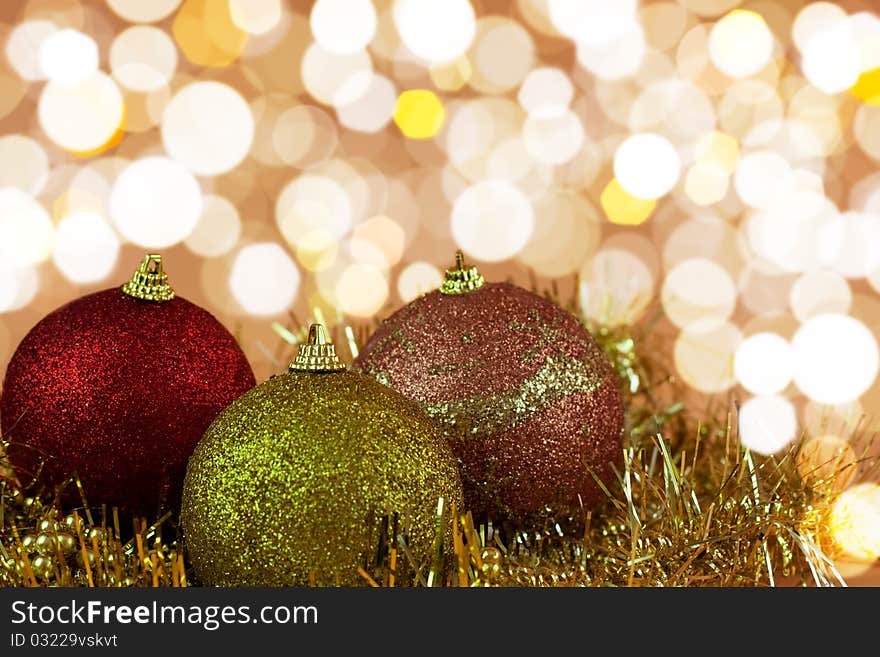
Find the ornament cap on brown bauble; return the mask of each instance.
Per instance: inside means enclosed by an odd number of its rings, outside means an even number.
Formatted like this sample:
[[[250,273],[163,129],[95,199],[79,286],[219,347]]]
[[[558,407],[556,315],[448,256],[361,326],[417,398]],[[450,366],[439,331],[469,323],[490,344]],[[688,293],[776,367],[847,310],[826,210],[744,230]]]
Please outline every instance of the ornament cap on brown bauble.
[[[219,411],[256,383],[249,363],[234,337],[206,310],[174,294],[160,254],[147,254],[124,285],[84,296],[54,310],[36,324],[22,340],[8,364],[0,404],[0,422],[4,436],[10,440],[8,457],[22,485],[34,479],[52,489],[66,483],[65,496],[76,504],[82,500],[71,479],[74,473],[79,477],[88,504],[120,508],[123,512],[154,517],[162,506],[177,506],[187,460],[194,446]]]
[[[366,585],[357,568],[373,574],[376,559],[395,547],[399,533],[407,537],[406,559],[398,555],[397,576],[405,575],[411,558],[418,567],[429,566],[439,555],[437,507],[441,498],[446,509],[462,509],[462,490],[455,459],[438,426],[416,404],[365,375],[346,370],[322,324],[313,324],[285,373],[271,377],[242,396],[221,413],[198,444],[188,464],[181,511],[181,522],[190,560],[201,583],[222,586],[298,586],[316,584]],[[447,546],[452,538],[448,514],[440,537]]]
[[[446,295],[458,295],[463,294],[477,290],[483,287],[485,280],[478,270],[476,266],[466,267],[464,261],[464,257],[462,251],[457,251],[455,255],[456,264],[454,268],[446,270],[445,277],[439,289],[440,293]]]
[[[511,284],[487,282],[475,266],[467,265],[459,252],[439,289],[421,296],[389,316],[362,347],[352,368],[372,376],[420,404],[441,425],[460,464],[466,506],[478,521],[492,520],[525,525],[542,518],[583,520],[584,511],[605,498],[595,478],[609,484],[614,476],[613,465],[621,460],[624,421],[623,402],[617,379],[604,352],[580,320],[547,298]]]

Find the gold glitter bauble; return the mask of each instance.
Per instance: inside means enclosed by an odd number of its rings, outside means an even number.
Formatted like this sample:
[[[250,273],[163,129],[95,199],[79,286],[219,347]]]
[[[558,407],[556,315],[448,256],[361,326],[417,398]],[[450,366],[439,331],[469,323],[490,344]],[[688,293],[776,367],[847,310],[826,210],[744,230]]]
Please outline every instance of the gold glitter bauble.
[[[368,583],[357,568],[371,574],[378,554],[397,548],[397,569],[406,572],[410,554],[417,567],[430,566],[436,552],[438,500],[443,497],[447,517],[450,504],[462,509],[462,490],[455,459],[438,426],[415,404],[368,376],[336,369],[336,358],[322,331],[313,329],[308,346],[304,345],[288,373],[274,377],[244,394],[217,417],[193,452],[185,479],[181,519],[190,559],[202,584],[226,586],[299,586],[311,583],[353,585]],[[393,528],[406,539],[407,551],[401,550]],[[440,527],[441,539],[448,545],[448,531]],[[324,359],[324,369],[315,369],[315,359]]]

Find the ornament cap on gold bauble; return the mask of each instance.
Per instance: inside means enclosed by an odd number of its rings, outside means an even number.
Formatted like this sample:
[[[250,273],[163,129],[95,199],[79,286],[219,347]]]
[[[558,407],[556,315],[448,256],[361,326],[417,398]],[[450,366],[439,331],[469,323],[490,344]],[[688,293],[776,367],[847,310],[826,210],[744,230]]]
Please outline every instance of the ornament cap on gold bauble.
[[[440,293],[446,295],[460,295],[480,289],[485,284],[485,280],[478,270],[476,266],[465,267],[463,254],[460,250],[456,252],[456,263],[455,268],[446,270],[445,278],[439,289]]]
[[[147,254],[137,270],[133,274],[130,280],[122,286],[123,293],[134,298],[159,303],[169,301],[174,298],[175,294],[168,281],[168,277],[163,268],[162,256],[158,254]]]
[[[323,324],[314,323],[310,325],[307,341],[299,346],[298,353],[289,365],[289,372],[302,372],[325,373],[344,371],[347,367],[339,358]]]

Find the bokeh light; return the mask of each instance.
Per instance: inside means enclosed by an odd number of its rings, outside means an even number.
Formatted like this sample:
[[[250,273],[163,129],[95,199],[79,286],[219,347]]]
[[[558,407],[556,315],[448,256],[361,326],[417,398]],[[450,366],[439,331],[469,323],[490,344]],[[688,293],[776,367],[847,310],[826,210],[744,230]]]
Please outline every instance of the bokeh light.
[[[337,126],[327,113],[316,107],[305,105],[298,105],[285,110],[278,116],[270,137],[271,145],[276,156],[284,163],[302,169],[310,169],[318,166],[328,160],[337,147],[338,143]]]
[[[801,51],[803,73],[816,88],[828,94],[838,93],[854,85],[857,81],[861,72],[861,64],[859,55],[848,19],[827,23],[807,37]]]
[[[530,33],[516,21],[495,16],[479,19],[477,26],[477,34],[470,52],[471,72],[468,78],[468,84],[474,89],[483,93],[500,94],[520,85],[533,65],[534,59],[534,45]]]
[[[160,29],[150,26],[133,26],[121,32],[114,40],[110,50],[110,65],[114,78],[123,86],[134,91],[145,92],[155,91],[162,88],[171,81],[178,63],[177,50],[167,33]]]
[[[327,51],[339,54],[351,54],[363,49],[368,45],[376,31],[377,21],[375,9],[370,0],[318,0],[312,8],[310,15],[311,29],[317,43]]]
[[[335,287],[336,297],[343,311],[355,317],[373,317],[385,302],[388,296],[388,287],[384,276],[379,268],[368,264],[351,264],[343,271]]]
[[[792,340],[792,357],[794,361],[794,381],[798,388],[812,400],[827,404],[839,404],[853,401],[866,391],[876,378],[880,361],[876,337],[858,320],[850,316],[838,314],[822,314],[810,318],[798,329]]]
[[[254,136],[254,120],[249,107],[242,97],[231,87],[218,82],[197,82],[186,86],[175,95],[167,105],[163,114],[161,126],[163,143],[169,155],[198,175],[215,175],[227,172],[239,164],[248,153]]]
[[[66,85],[75,85],[93,76],[98,71],[98,50],[97,45],[93,39],[79,31],[71,29],[63,29],[54,32],[42,42],[39,53],[40,63],[44,76],[54,82]]]
[[[57,28],[52,22],[44,20],[31,20],[16,25],[8,37],[5,44],[5,52],[6,58],[16,73],[25,80],[41,80],[47,78],[41,63],[41,49],[46,40],[56,32]]]
[[[260,35],[269,32],[278,25],[282,18],[282,0],[229,0],[230,17],[237,27],[246,32],[253,35]]]
[[[578,42],[591,46],[600,46],[616,40],[622,35],[636,22],[638,0],[618,0],[613,3],[608,3],[603,0],[547,0],[550,21],[559,32]]]
[[[755,396],[747,400],[739,410],[739,433],[742,444],[747,448],[757,453],[768,455],[777,453],[784,449],[797,437],[797,421],[795,409],[792,403],[784,397],[776,395]]]
[[[587,42],[577,42],[577,60],[583,67],[591,72],[598,78],[604,80],[619,80],[633,75],[639,70],[643,63],[646,51],[646,47],[643,28],[637,23],[633,22],[621,33],[611,40],[591,45]]]
[[[614,173],[621,187],[632,196],[643,199],[654,199],[666,195],[677,183],[680,173],[680,158],[672,144],[663,136],[650,133],[642,133],[628,137],[615,152],[614,161]]]
[[[283,313],[293,302],[299,289],[300,275],[298,270],[287,253],[277,243],[255,243],[244,247],[237,253],[231,269],[229,284],[233,296],[247,313],[259,316],[269,316]]]
[[[845,21],[847,17],[846,11],[839,6],[831,2],[820,1],[810,3],[803,7],[798,13],[792,25],[792,36],[794,43],[799,50],[803,51],[811,39],[838,23]]]
[[[159,21],[168,16],[180,6],[181,0],[151,0],[145,3],[141,0],[107,0],[108,6],[121,17],[127,21],[139,23],[149,23]]]
[[[725,133],[716,130],[705,134],[698,139],[694,145],[694,157],[698,163],[716,163],[722,166],[728,174],[732,174],[736,170],[740,156],[740,148],[736,139]]]
[[[425,139],[433,137],[443,126],[445,119],[445,109],[439,98],[431,90],[417,89],[411,89],[400,94],[395,103],[393,114],[394,122],[405,136],[414,139]]]
[[[188,61],[197,66],[220,68],[227,66],[236,60],[245,48],[248,40],[248,33],[236,25],[232,17],[230,3],[224,0],[184,0],[174,17],[172,28],[172,34],[178,46]]]
[[[646,221],[651,215],[656,207],[657,203],[655,199],[648,199],[638,198],[630,194],[622,187],[617,178],[613,178],[606,186],[600,197],[600,202],[607,217],[612,223],[622,225],[637,225]]]
[[[534,161],[551,165],[558,165],[570,161],[579,151],[584,141],[584,130],[579,118],[571,110],[565,110],[560,113],[552,116],[539,115],[531,115],[526,119],[523,129],[523,142],[528,153]]]
[[[531,237],[534,226],[533,210],[529,199],[513,185],[501,180],[488,180],[469,187],[455,200],[452,211],[451,222],[452,233],[457,243],[466,254],[480,260],[492,262],[508,259],[519,253]]]
[[[275,208],[275,216],[278,227],[288,243],[295,245],[312,231],[317,229],[326,230],[338,238],[343,237],[351,228],[353,221],[351,199],[343,187],[332,178],[316,175],[303,175],[292,180],[284,186],[278,197]]]
[[[393,83],[388,78],[374,73],[370,78],[369,86],[363,95],[352,102],[337,107],[337,116],[340,123],[346,127],[360,132],[375,133],[383,129],[391,120],[395,110],[398,99],[397,91]]]
[[[676,370],[686,383],[695,389],[708,393],[720,393],[730,388],[735,382],[734,368],[732,362],[742,340],[742,335],[739,329],[726,321],[717,328],[707,332],[682,331],[676,340],[673,353]]]
[[[432,63],[452,61],[468,49],[476,33],[476,20],[473,8],[468,0],[445,0],[442,4],[429,0],[395,0],[393,6],[393,18],[401,39],[408,49],[416,56]]]
[[[34,196],[40,193],[46,184],[49,176],[49,161],[47,153],[38,142],[24,135],[13,134],[0,137],[0,188],[7,187],[15,187]]]
[[[74,283],[93,283],[105,279],[116,265],[120,244],[119,239],[104,217],[92,212],[75,212],[62,218],[56,229],[52,258],[55,265],[64,276]]]
[[[748,77],[761,71],[769,62],[773,48],[773,36],[763,17],[754,11],[734,10],[719,20],[711,29],[708,45],[712,63],[721,71],[734,78]]]
[[[186,238],[197,225],[203,209],[202,195],[198,183],[189,171],[177,162],[168,158],[155,156],[140,159],[126,166],[115,181],[109,201],[110,213],[116,227],[127,240],[145,248],[164,248],[178,243]]]
[[[561,69],[545,67],[531,70],[525,78],[518,92],[517,97],[520,104],[529,115],[540,117],[553,117],[563,113],[567,110],[573,99],[574,91],[570,78]]]
[[[204,195],[203,200],[202,212],[195,227],[185,240],[185,244],[193,252],[204,257],[215,257],[223,255],[232,250],[238,242],[241,232],[241,222],[237,208],[227,199],[221,196],[213,195]]]
[[[793,374],[793,364],[790,343],[778,334],[768,332],[752,334],[740,344],[735,353],[733,364],[736,378],[745,389],[756,395],[770,395],[782,392],[791,382]]]
[[[525,248],[518,254],[517,259],[531,268],[539,275],[554,278],[564,277],[577,272],[589,256],[594,253],[601,239],[601,225],[599,215],[595,208],[580,196],[566,191],[549,191],[533,201],[533,211],[535,218],[533,234]]]
[[[880,558],[880,487],[876,483],[866,482],[854,486],[843,492],[834,502],[829,521],[830,532],[835,542],[845,555],[851,558],[871,562]]]
[[[0,191],[0,261],[3,269],[18,269],[41,262],[49,255],[54,231],[49,215],[45,208],[32,197],[19,189],[12,187],[2,187]]]
[[[695,333],[714,330],[731,316],[736,302],[737,291],[729,274],[724,268],[712,261],[702,258],[693,258],[678,263],[667,274],[662,287],[661,296],[664,309],[669,319],[679,327]]]
[[[340,54],[326,50],[317,43],[313,43],[307,50],[302,60],[302,79],[306,89],[314,98],[324,104],[342,106],[352,103],[366,93],[369,88],[373,71],[372,61],[367,51],[362,49],[351,53]]]
[[[640,258],[626,250],[609,248],[600,250],[580,272],[579,301],[584,314],[591,319],[613,326],[628,324],[635,322],[650,302],[654,288],[654,279],[649,269]]]
[[[441,63],[431,65],[429,71],[431,80],[436,87],[442,91],[459,91],[468,83],[471,78],[473,71],[470,61],[465,54],[450,62]]]
[[[699,206],[708,206],[719,202],[725,198],[729,188],[729,175],[723,164],[715,160],[695,163],[688,171],[685,177],[684,190],[688,197]]]
[[[355,226],[352,232],[350,244],[351,255],[359,262],[373,265],[384,270],[388,270],[399,262],[404,254],[406,236],[403,228],[392,219],[384,215],[377,215]]]
[[[402,271],[398,279],[398,294],[403,302],[408,302],[439,287],[443,280],[443,275],[438,267],[426,262],[420,261],[408,264]]]
[[[295,243],[295,254],[297,262],[305,269],[311,272],[325,271],[336,264],[339,253],[339,241],[330,231],[319,228],[308,229]]]
[[[804,274],[796,280],[791,289],[790,304],[793,313],[802,323],[816,315],[833,313],[840,314],[847,314],[852,304],[852,292],[845,278],[832,270],[818,269]]]
[[[0,279],[0,313],[12,312],[28,306],[36,295],[39,287],[39,280],[37,269],[31,266],[17,268],[3,267]],[[2,230],[2,222],[0,222],[0,230]],[[0,190],[0,197],[2,197],[2,190]]]
[[[744,203],[755,208],[768,208],[781,197],[784,192],[793,184],[793,173],[790,165],[782,156],[772,151],[759,151],[743,156],[738,165],[734,178],[734,185],[737,193]]]
[[[43,89],[39,99],[38,112],[40,125],[51,140],[66,150],[83,155],[90,155],[115,143],[114,139],[122,130],[125,114],[123,96],[111,77],[101,72],[97,72],[87,79],[71,85],[50,81]]]

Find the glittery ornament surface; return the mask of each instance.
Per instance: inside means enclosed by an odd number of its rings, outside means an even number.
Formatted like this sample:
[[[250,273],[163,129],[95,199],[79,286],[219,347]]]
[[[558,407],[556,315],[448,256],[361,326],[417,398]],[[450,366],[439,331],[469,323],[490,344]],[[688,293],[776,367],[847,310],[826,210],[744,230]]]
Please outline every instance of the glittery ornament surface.
[[[191,560],[202,583],[229,586],[271,586],[316,584],[366,584],[357,567],[369,572],[379,549],[382,518],[399,514],[399,533],[405,534],[408,552],[418,567],[432,559],[438,499],[462,509],[461,486],[454,458],[440,431],[416,404],[366,376],[349,372],[331,373],[294,372],[273,377],[242,396],[218,417],[197,447],[187,469],[181,515],[184,535]],[[399,568],[409,559],[400,554]],[[393,534],[389,546],[397,547]]]
[[[8,455],[23,483],[30,480],[44,458],[41,478],[50,485],[60,484],[74,471],[79,472],[90,505],[106,503],[133,513],[154,515],[161,502],[172,505],[177,503],[187,460],[193,448],[217,413],[255,383],[252,370],[233,336],[207,311],[179,297],[162,303],[137,300],[115,288],[80,298],[48,314],[24,338],[9,363],[0,400],[0,416],[4,436],[12,441]]]
[[[581,504],[588,507],[603,497],[589,470],[608,482],[613,475],[610,464],[620,460],[623,425],[623,405],[616,378],[602,350],[577,319],[548,300],[516,286],[496,283],[466,294],[449,296],[435,291],[417,299],[388,318],[364,346],[354,366],[420,403],[442,426],[460,463],[467,507],[481,518],[518,518],[547,510],[577,514]]]

